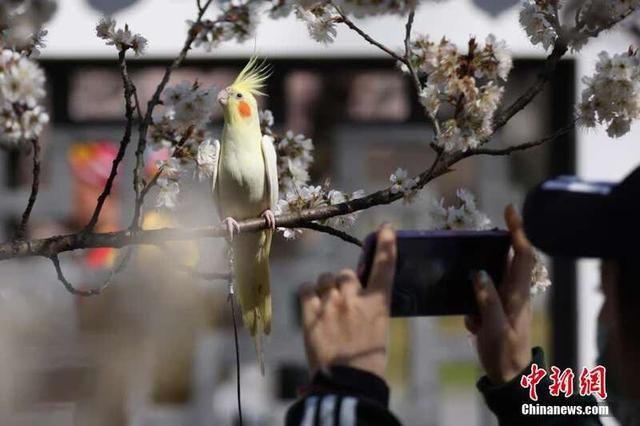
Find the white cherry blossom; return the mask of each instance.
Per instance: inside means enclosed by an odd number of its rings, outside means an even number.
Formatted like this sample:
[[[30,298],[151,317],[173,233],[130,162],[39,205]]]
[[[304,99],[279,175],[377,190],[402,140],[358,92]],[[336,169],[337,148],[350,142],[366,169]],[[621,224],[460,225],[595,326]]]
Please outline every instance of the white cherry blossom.
[[[577,117],[580,124],[586,127],[594,127],[598,124],[606,125],[609,137],[619,137],[629,132],[632,121],[640,118],[640,60],[635,51],[630,51],[612,56],[605,52],[600,52],[595,74],[591,77],[585,77],[581,80],[586,86],[582,93],[581,100],[577,107]]]

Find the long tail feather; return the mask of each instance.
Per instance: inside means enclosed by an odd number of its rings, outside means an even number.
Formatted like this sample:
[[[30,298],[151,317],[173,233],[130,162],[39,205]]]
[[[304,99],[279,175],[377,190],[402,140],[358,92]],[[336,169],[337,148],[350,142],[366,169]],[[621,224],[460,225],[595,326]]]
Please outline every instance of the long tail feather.
[[[267,230],[252,234],[245,234],[237,236],[233,241],[234,253],[234,266],[235,286],[242,315],[243,323],[253,337],[262,372],[264,375],[264,357],[262,336],[270,334],[272,313],[269,268],[269,255],[272,236],[272,230]]]

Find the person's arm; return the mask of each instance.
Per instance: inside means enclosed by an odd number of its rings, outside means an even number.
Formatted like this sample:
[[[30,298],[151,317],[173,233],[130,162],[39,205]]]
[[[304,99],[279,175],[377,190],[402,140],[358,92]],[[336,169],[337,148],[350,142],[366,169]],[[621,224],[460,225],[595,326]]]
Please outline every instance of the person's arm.
[[[491,381],[488,376],[484,376],[477,382],[477,387],[482,394],[488,406],[498,418],[500,425],[540,425],[544,426],[559,425],[593,426],[602,424],[597,416],[572,414],[560,415],[522,415],[523,405],[528,405],[525,409],[530,412],[541,406],[555,406],[560,407],[564,406],[568,413],[588,409],[597,405],[596,399],[592,396],[580,396],[578,392],[574,392],[570,397],[550,395],[549,386],[553,383],[547,375],[536,385],[538,401],[531,401],[528,389],[520,386],[520,377],[530,373],[532,363],[541,368],[545,367],[544,353],[541,347],[535,347],[531,352],[531,362],[526,368],[508,382],[497,384]]]
[[[290,426],[324,424],[339,426],[376,426],[381,425],[400,426],[399,422],[388,409],[389,389],[385,381],[377,375],[357,368],[342,366],[334,366],[325,371],[320,371],[315,374],[310,385],[305,391],[305,396],[296,402],[288,411],[285,425]]]
[[[367,288],[363,289],[354,271],[344,270],[337,274],[322,274],[315,285],[305,285],[300,292],[304,341],[312,380],[303,397],[294,404],[287,413],[286,426],[325,424],[337,426],[376,426],[380,425],[399,426],[399,422],[388,409],[389,389],[384,379],[387,360],[387,347],[389,319],[390,290],[395,270],[396,252],[395,233],[390,226],[382,226],[379,232],[374,261]]]
[[[543,353],[540,348],[531,349],[531,333],[532,311],[530,301],[531,273],[535,263],[534,251],[524,232],[521,219],[513,207],[509,205],[505,212],[505,219],[511,235],[514,255],[507,268],[507,273],[498,293],[489,275],[481,271],[474,278],[474,285],[479,315],[465,317],[465,324],[474,337],[480,361],[486,373],[478,382],[477,386],[483,395],[488,406],[497,417],[500,425],[596,425],[600,424],[597,416],[574,415],[550,416],[529,416],[522,413],[523,404],[578,406],[597,405],[594,397],[582,397],[574,395],[568,398],[551,396],[549,392],[550,379],[548,374],[537,384],[538,401],[531,401],[528,389],[519,385],[522,375],[530,374],[532,363],[543,369],[544,365]]]

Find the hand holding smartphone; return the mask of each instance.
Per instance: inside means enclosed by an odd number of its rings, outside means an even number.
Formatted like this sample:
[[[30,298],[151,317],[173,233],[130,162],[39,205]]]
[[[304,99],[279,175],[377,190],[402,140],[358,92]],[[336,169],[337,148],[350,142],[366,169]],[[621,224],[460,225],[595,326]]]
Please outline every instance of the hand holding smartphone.
[[[458,315],[477,313],[476,301],[472,285],[472,275],[475,271],[484,270],[489,274],[498,287],[501,283],[508,258],[511,241],[509,232],[500,230],[482,231],[397,231],[397,253],[396,270],[392,292],[391,317]],[[366,286],[375,250],[376,234],[372,233],[366,238],[363,251],[361,274],[361,282]]]

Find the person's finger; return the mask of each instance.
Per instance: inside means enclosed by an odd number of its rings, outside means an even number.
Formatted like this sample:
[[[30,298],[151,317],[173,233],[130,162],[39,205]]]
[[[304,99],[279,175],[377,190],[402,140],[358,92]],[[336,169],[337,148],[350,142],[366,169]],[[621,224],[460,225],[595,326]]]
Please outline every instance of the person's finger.
[[[473,284],[475,294],[480,318],[480,328],[484,330],[500,330],[506,320],[500,298],[490,276],[484,271],[479,271],[474,275]]]
[[[310,326],[316,319],[321,307],[321,302],[317,294],[313,285],[309,283],[305,283],[299,289],[298,293],[301,305],[302,317],[302,323],[305,328]]]
[[[507,272],[501,293],[505,310],[508,316],[517,316],[519,312],[529,304],[530,298],[531,275],[535,262],[535,258],[534,249],[525,234],[521,218],[513,206],[509,205],[505,210],[505,219],[508,228],[511,234],[512,244],[514,254]]]
[[[477,315],[471,314],[473,315],[466,315],[464,318],[464,324],[466,329],[471,333],[475,335],[478,331],[480,328],[480,319]]]
[[[325,272],[318,277],[316,287],[316,291],[321,298],[322,298],[324,294],[330,290],[331,288],[335,288],[336,284],[335,275],[332,273]]]
[[[354,297],[359,293],[362,288],[361,284],[358,278],[353,270],[345,269],[340,271],[336,277],[336,286],[346,299]]]
[[[525,233],[521,216],[520,216],[515,207],[510,203],[505,209],[504,214],[506,223],[512,237],[512,243],[516,252],[521,252],[531,250],[531,245]]]
[[[321,303],[323,311],[323,315],[327,314],[330,318],[337,308],[342,306],[344,301],[344,297],[335,286],[322,294],[321,298]]]
[[[376,248],[371,271],[368,282],[367,291],[381,291],[388,297],[391,291],[395,270],[397,252],[396,243],[396,237],[394,229],[390,225],[384,224],[379,230],[377,239]]]

